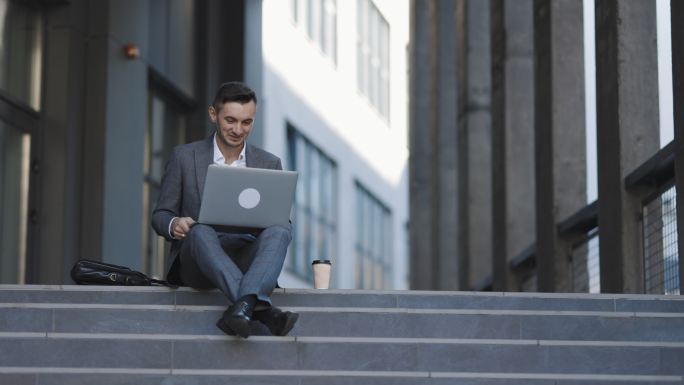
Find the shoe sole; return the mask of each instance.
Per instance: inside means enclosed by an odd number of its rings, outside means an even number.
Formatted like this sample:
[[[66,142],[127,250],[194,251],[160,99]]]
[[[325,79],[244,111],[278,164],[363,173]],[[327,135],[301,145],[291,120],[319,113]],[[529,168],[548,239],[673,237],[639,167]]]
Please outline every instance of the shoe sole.
[[[291,331],[299,317],[299,314],[295,313],[289,313],[286,320],[285,324],[282,330],[278,335],[279,336],[285,336]]]
[[[222,330],[225,334],[230,335],[238,335],[243,338],[248,338],[250,329],[249,325],[249,321],[241,319],[236,318],[232,318],[228,321],[222,318],[216,324],[217,327]]]

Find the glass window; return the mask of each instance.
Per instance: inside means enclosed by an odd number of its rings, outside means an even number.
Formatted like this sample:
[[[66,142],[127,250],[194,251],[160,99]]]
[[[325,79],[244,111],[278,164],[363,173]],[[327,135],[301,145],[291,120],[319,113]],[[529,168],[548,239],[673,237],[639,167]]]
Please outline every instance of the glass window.
[[[0,121],[0,284],[9,284],[22,283],[25,275],[28,202],[30,136]]]
[[[297,26],[305,30],[308,36],[326,56],[331,58],[334,63],[337,63],[337,0],[290,0],[290,14],[293,21]]]
[[[391,264],[392,246],[391,211],[358,182],[356,188],[356,221],[357,225],[355,251],[356,249],[356,287],[362,289],[390,289],[392,285],[392,271]]]
[[[316,259],[327,259],[334,260],[336,256],[337,226],[336,211],[336,167],[333,161],[292,127],[288,126],[289,168],[299,172],[299,176],[293,215],[293,242],[291,243],[286,265],[289,271],[304,279],[311,280],[310,262]]]
[[[369,0],[357,0],[357,85],[360,90],[387,120],[389,117],[389,25],[375,5]]]
[[[40,110],[40,99],[42,60],[42,19],[39,9],[22,2],[7,0],[0,0],[0,89],[12,98],[24,103],[35,110]]]
[[[148,108],[148,126],[145,135],[144,172],[145,177],[143,185],[143,268],[147,274],[156,277],[163,277],[166,271],[168,262],[166,259],[170,245],[166,240],[155,233],[150,224],[152,211],[157,201],[164,171],[165,163],[175,146],[184,142],[185,134],[185,116],[181,113],[181,109],[162,94],[151,89],[149,93]]]

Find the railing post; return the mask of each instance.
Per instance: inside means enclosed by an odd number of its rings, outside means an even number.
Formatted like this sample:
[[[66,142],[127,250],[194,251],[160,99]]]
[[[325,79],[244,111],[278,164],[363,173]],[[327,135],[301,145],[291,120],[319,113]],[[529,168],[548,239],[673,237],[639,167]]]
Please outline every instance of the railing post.
[[[586,168],[585,135],[584,80],[583,26],[582,2],[562,0],[535,0],[534,14],[535,58],[535,108],[536,232],[536,253],[539,291],[553,292],[569,287],[570,271],[568,263],[570,244],[565,243],[558,233],[556,224],[586,205]]]
[[[643,261],[640,223],[641,197],[625,189],[624,177],[659,149],[658,129],[659,125],[656,32],[656,9],[654,0],[628,1],[602,0],[595,2],[596,18],[596,55],[598,178],[600,250],[601,292],[643,293]]]
[[[492,0],[492,153],[493,173],[492,178],[493,200],[493,278],[494,290],[517,290],[519,286],[514,280],[509,268],[509,261],[533,242],[535,233],[534,180],[534,130],[533,17],[533,4],[531,0],[511,1]]]

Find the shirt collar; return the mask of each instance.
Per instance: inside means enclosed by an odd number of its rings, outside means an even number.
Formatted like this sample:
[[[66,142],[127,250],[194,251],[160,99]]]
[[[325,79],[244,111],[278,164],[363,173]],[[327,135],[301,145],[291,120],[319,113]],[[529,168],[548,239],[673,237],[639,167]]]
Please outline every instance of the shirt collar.
[[[216,136],[217,135],[215,132],[213,140],[214,153],[213,158],[215,164],[225,164],[225,158],[218,146]],[[246,141],[241,152],[237,160],[239,162],[244,162],[246,157],[245,153],[246,151]]]

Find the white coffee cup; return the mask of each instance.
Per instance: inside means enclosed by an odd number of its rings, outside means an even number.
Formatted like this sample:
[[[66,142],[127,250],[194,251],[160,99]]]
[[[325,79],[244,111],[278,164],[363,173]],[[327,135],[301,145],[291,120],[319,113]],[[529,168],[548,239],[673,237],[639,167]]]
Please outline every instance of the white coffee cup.
[[[312,265],[314,276],[314,289],[328,289],[329,287],[331,268],[331,260],[313,260]]]

